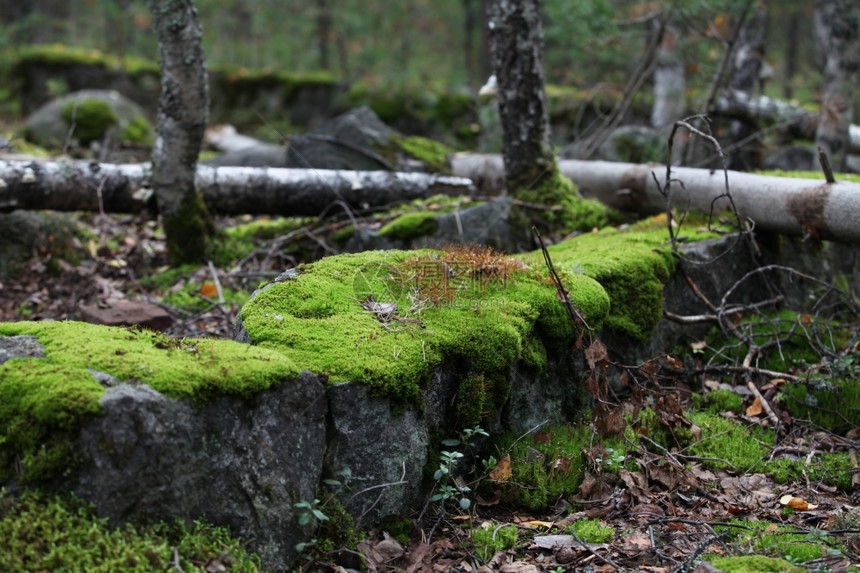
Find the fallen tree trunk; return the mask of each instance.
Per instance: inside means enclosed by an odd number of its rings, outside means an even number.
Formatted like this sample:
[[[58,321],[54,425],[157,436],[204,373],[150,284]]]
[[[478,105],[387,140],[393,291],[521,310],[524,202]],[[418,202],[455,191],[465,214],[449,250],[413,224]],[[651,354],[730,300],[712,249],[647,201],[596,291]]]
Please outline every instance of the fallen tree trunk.
[[[379,171],[341,171],[314,169],[219,167],[197,166],[196,184],[211,212],[224,215],[257,214],[296,216],[317,216],[338,200],[353,209],[376,207],[428,197],[436,194],[469,195],[474,189],[471,181],[463,178],[420,173],[402,173]],[[136,213],[154,207],[150,185],[151,169],[150,164],[110,164],[82,161],[0,161],[0,210],[18,209]]]
[[[798,139],[815,140],[819,119],[819,114],[784,101],[761,95],[752,95],[731,89],[720,94],[711,113],[740,120],[759,127],[774,127]],[[848,152],[860,155],[860,125],[851,125],[849,129]]]
[[[860,184],[845,182],[828,184],[821,180],[766,176],[728,171],[729,190],[740,216],[753,220],[757,228],[792,235],[816,233],[822,238],[852,243],[860,243]],[[594,198],[619,209],[647,214],[666,210],[666,200],[661,191],[665,186],[666,167],[658,164],[646,165],[597,161],[559,160],[561,172],[578,185],[583,196]],[[690,168],[673,168],[671,176],[673,180],[669,199],[673,208],[721,212],[729,209],[730,205],[725,195],[726,185],[725,172]],[[485,182],[492,180],[501,166],[501,157],[492,155],[459,155],[452,162],[453,174]]]

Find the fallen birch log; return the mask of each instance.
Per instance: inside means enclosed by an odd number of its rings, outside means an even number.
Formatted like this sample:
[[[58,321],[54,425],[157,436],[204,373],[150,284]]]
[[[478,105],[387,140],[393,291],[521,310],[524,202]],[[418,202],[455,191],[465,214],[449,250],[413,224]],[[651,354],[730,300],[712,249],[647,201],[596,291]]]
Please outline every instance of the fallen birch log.
[[[733,118],[761,127],[775,127],[796,138],[811,140],[815,140],[819,114],[805,109],[785,101],[761,95],[752,95],[738,90],[726,90],[716,100],[712,114]],[[860,126],[852,124],[849,129],[848,140],[848,149],[850,153],[856,154],[860,153]]]
[[[224,215],[255,214],[294,216],[316,216],[337,201],[353,209],[372,208],[429,197],[436,194],[467,195],[475,190],[469,179],[434,174],[375,171],[340,171],[316,169],[301,169],[198,166],[196,182],[211,212]],[[83,161],[0,161],[0,210],[17,209],[135,213],[154,206],[150,184],[151,168],[149,164],[111,164]]]
[[[753,221],[757,228],[792,235],[803,235],[810,232],[818,233],[821,238],[851,243],[860,243],[860,184],[845,182],[829,184],[822,180],[767,176],[728,171],[729,192],[740,215]],[[599,161],[559,160],[560,171],[579,186],[581,194],[619,209],[646,214],[666,210],[666,198],[660,191],[665,188],[666,166],[656,164],[645,165]],[[672,182],[669,197],[672,206],[679,209],[721,212],[730,209],[726,196],[726,172],[703,169],[675,167],[671,172]],[[504,172],[500,155],[458,155],[451,161],[454,175],[472,178],[476,183],[499,180]]]

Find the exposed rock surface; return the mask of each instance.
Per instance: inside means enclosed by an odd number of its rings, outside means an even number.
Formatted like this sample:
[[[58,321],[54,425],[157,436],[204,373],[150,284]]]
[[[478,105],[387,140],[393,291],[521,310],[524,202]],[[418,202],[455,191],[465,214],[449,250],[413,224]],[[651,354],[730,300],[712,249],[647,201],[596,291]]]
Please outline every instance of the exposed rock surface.
[[[391,138],[398,133],[382,122],[369,107],[360,107],[339,116],[304,135],[293,137],[287,150],[286,166],[297,168],[346,169],[351,170],[374,170],[391,169],[391,165],[376,151],[381,147],[389,145]]]
[[[285,570],[296,556],[295,545],[307,539],[308,532],[297,526],[294,503],[313,499],[321,475],[324,446],[326,404],[322,384],[307,371],[296,380],[288,381],[250,401],[222,398],[201,408],[163,396],[147,386],[120,385],[107,390],[101,401],[105,415],[84,429],[79,440],[87,460],[71,487],[76,494],[97,505],[99,515],[118,522],[134,519],[205,518],[215,524],[228,526],[237,534],[248,540],[270,569]]]

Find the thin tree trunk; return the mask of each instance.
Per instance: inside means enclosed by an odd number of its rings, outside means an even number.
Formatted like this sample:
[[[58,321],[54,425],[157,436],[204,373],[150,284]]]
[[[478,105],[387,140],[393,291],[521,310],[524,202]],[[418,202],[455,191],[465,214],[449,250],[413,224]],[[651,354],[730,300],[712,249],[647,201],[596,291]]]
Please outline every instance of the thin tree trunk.
[[[320,70],[329,70],[330,66],[330,39],[332,23],[332,17],[331,8],[327,0],[317,0],[317,38]]]
[[[766,33],[767,27],[767,9],[765,3],[760,3],[754,16],[746,21],[741,30],[737,50],[734,56],[732,73],[729,84],[729,90],[753,96],[760,94],[762,90],[762,74],[765,64]],[[740,148],[728,157],[730,168],[742,170],[751,170],[759,167],[761,162],[761,149],[760,136],[755,136],[756,127],[745,122],[735,120],[730,123],[730,140],[732,144],[739,144]]]
[[[853,117],[855,89],[860,63],[860,4],[855,0],[817,0],[815,12],[815,26],[819,47],[823,50],[822,89],[822,102],[816,137],[817,144],[829,155],[833,169],[844,170],[847,162],[847,142]]]
[[[677,50],[680,32],[673,24],[667,24],[662,36],[662,40],[658,48],[654,73],[654,103],[651,116],[651,125],[657,129],[661,129],[671,125],[686,115],[686,88],[684,63]]]
[[[519,190],[534,187],[555,171],[555,158],[550,145],[550,130],[547,104],[544,90],[545,78],[543,67],[543,38],[539,0],[496,0],[490,7],[490,36],[493,67],[498,83],[499,112],[504,133],[503,151],[508,189],[515,193]]]
[[[206,258],[209,242],[216,232],[205,204],[195,187],[196,164],[207,122],[209,99],[205,60],[202,44],[202,33],[192,0],[148,0],[159,47],[162,91],[159,105],[157,137],[153,152],[153,171],[152,182],[166,236],[169,255],[172,263],[201,262]]]
[[[464,61],[467,78],[467,84],[473,88],[476,88],[484,78],[478,79],[478,73],[476,60],[475,43],[475,33],[478,22],[478,14],[475,8],[475,2],[481,0],[463,0],[464,18],[464,37],[463,41]]]

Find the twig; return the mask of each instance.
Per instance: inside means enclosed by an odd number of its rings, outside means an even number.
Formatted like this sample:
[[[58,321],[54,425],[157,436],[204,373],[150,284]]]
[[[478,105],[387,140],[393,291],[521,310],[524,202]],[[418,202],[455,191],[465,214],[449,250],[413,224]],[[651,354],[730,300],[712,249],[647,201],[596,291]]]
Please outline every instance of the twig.
[[[752,381],[748,380],[746,386],[760,402],[768,418],[775,427],[779,427],[779,420],[772,409],[768,402],[760,392]]]
[[[218,297],[218,303],[223,305],[225,301],[224,299],[222,287],[217,271],[210,259],[208,262],[208,268],[213,279]]]
[[[826,182],[829,184],[836,183],[830,162],[828,157],[824,149],[820,146],[818,146],[818,155],[819,161],[825,176]]]
[[[541,236],[536,226],[532,226],[532,231],[536,236],[540,245],[544,258],[549,270],[552,279],[557,289],[559,296],[564,303],[568,310],[571,320],[575,326],[580,324],[584,325],[587,330],[591,331],[591,327],[587,323],[582,315],[569,298],[568,292],[564,287],[555,269],[550,256]]]
[[[180,564],[178,549],[175,546],[173,549],[173,558],[170,564],[175,569],[180,573],[185,573]]]

